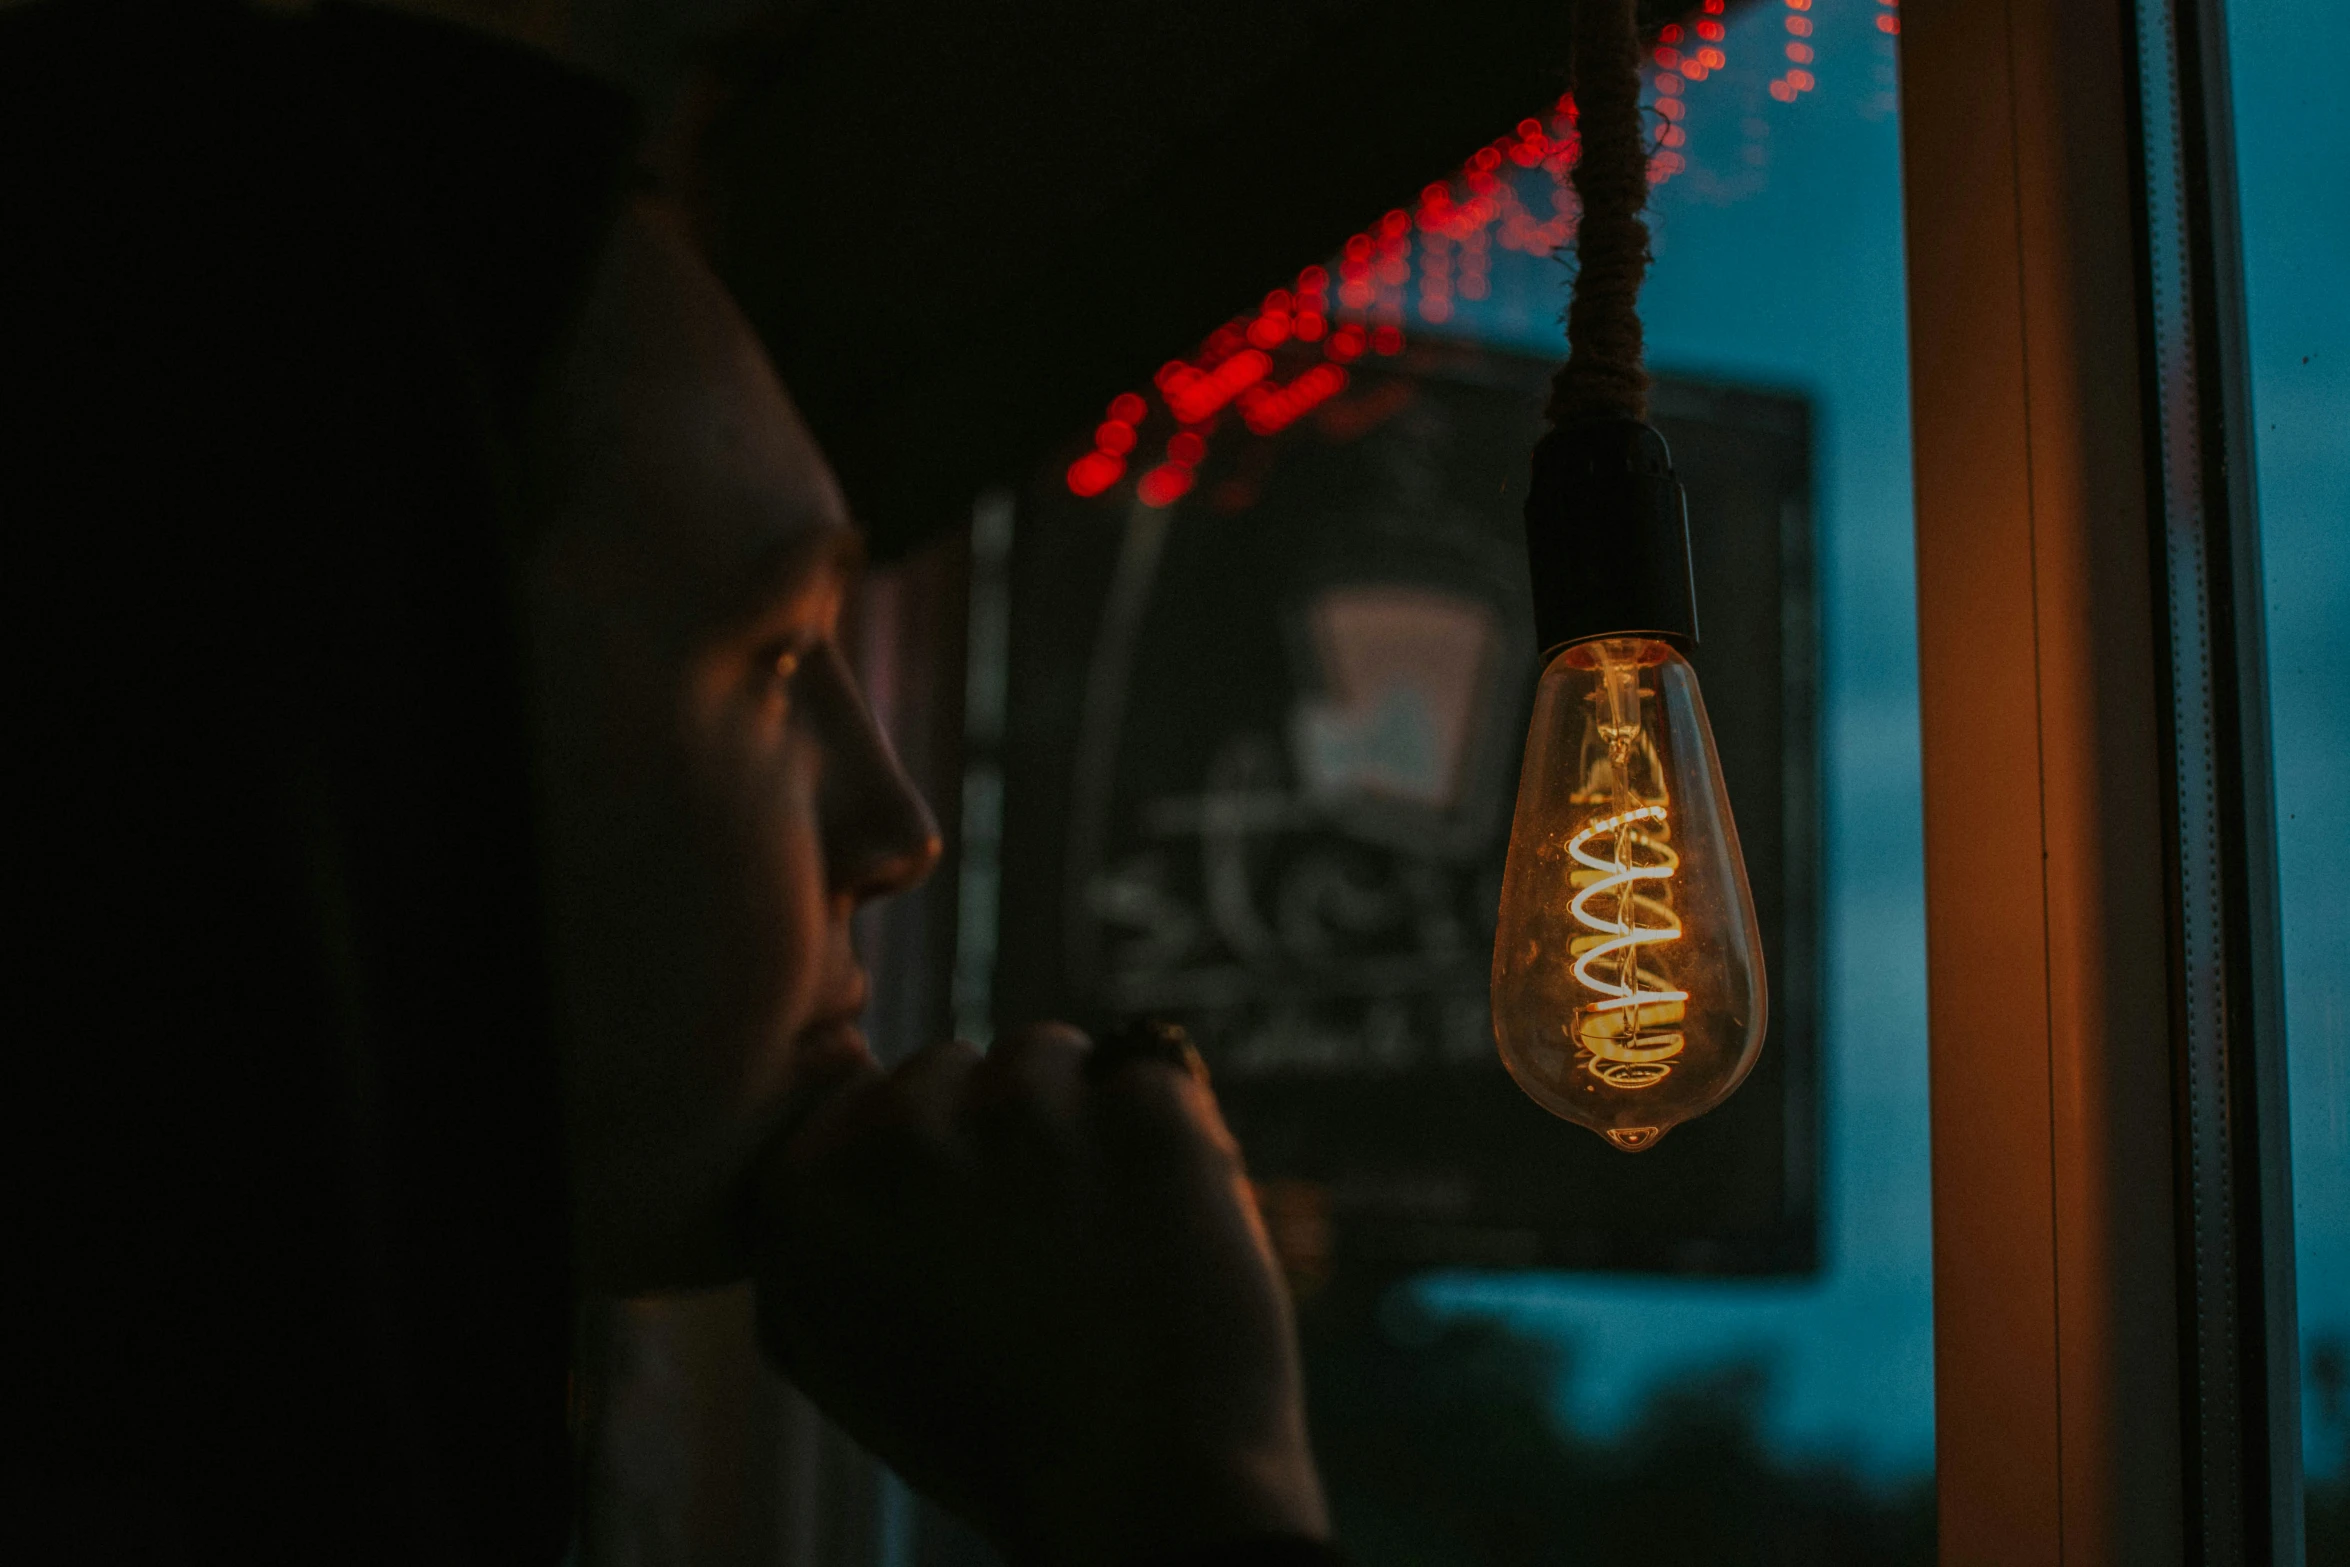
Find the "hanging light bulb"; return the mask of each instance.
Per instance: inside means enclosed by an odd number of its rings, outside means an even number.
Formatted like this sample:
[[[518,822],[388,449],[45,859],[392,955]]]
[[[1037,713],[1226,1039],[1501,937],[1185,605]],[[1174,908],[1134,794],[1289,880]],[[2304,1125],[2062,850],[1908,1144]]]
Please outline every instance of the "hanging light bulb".
[[[1583,419],[1553,432],[1538,448],[1527,517],[1538,635],[1547,659],[1535,696],[1504,877],[1491,975],[1492,1016],[1502,1058],[1518,1084],[1542,1106],[1633,1152],[1651,1147],[1674,1126],[1716,1106],[1744,1080],[1761,1048],[1767,1016],[1763,954],[1731,809],[1695,673],[1680,651],[1697,640],[1683,501],[1662,436],[1638,420]]]
[[[1731,810],[1695,674],[1682,655],[1698,641],[1684,498],[1663,437],[1645,422],[1647,386],[1637,296],[1648,263],[1647,158],[1639,106],[1641,48],[1634,0],[1579,0],[1574,18],[1578,269],[1567,321],[1570,357],[1553,384],[1550,433],[1537,445],[1525,516],[1537,636],[1543,662],[1523,764],[1498,917],[1489,995],[1496,1037],[1506,1068],[1536,1102],[1630,1152],[1651,1148],[1674,1126],[1715,1107],[1745,1079],[1760,1049],[1767,1023],[1763,955]]]

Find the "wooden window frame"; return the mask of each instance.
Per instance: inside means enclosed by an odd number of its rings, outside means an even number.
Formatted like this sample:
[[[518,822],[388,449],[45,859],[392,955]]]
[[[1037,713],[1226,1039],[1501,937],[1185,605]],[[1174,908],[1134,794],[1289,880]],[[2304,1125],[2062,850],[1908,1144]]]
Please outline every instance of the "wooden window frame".
[[[1945,1564],[2301,1563],[2298,1425],[2269,764],[2224,38],[2219,0],[1912,0],[1902,19],[1930,1002],[1940,1540]]]

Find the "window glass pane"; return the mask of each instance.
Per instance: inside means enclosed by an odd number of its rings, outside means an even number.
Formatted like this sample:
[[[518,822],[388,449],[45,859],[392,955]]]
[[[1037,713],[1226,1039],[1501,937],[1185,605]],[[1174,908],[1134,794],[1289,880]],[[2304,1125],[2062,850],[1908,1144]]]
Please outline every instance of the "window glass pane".
[[[2350,97],[2300,86],[2278,68],[2308,54],[2317,13],[2293,0],[2231,0],[2228,8],[2250,341],[2255,468],[2263,558],[2278,830],[2298,1306],[2302,1341],[2304,1470],[2307,1477],[2308,1561],[2350,1560],[2350,1103],[2350,830],[2350,536],[2350,200]]]
[[[1906,1502],[1915,1532],[1856,1547],[1853,1561],[1932,1560],[1930,1495],[1933,1443],[1928,1114],[1913,569],[1895,49],[1899,22],[1889,5],[1774,3],[1740,8],[1720,44],[1726,63],[1668,95],[1686,106],[1668,119],[1687,165],[1654,191],[1655,269],[1642,301],[1652,365],[1661,371],[1799,390],[1812,402],[1821,642],[1820,736],[1824,749],[1821,1263],[1815,1275],[1779,1280],[1695,1280],[1555,1274],[1444,1276],[1423,1286],[1422,1299],[1443,1313],[1483,1316],[1564,1348],[1559,1406],[1580,1433],[1635,1444],[1713,1400],[1712,1419],[1750,1398],[1764,1461],[1787,1483],[1807,1463],[1850,1466],[1890,1517]],[[1510,255],[1485,305],[1460,304],[1461,324],[1535,352],[1557,352],[1558,268]]]
[[[1484,1000],[1503,839],[1534,673],[1519,511],[1545,376],[1563,357],[1563,120],[1554,104],[1495,104],[1493,145],[1387,214],[1202,347],[1115,403],[1037,490],[975,532],[974,626],[1003,624],[1001,732],[972,729],[965,862],[956,1005],[969,1033],[994,1017],[1176,1015],[1200,1038],[1300,1296],[1317,1439],[1347,1548],[1366,1567],[1570,1559],[1932,1561],[1933,1408],[1923,894],[1894,8],[1877,0],[1695,0],[1647,65],[1656,264],[1643,301],[1658,423],[1689,486],[1706,689],[1773,967],[1771,1045],[1739,1097],[1647,1152],[1625,1155],[1520,1099],[1495,1057]]]

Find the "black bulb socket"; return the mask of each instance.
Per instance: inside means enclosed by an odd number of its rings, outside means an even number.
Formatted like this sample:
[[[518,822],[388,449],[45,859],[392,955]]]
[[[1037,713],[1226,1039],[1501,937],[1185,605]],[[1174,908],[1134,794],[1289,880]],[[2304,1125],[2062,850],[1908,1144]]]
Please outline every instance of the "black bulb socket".
[[[1662,435],[1644,422],[1616,416],[1575,419],[1545,435],[1535,448],[1525,521],[1537,640],[1544,665],[1568,645],[1604,637],[1638,637],[1664,641],[1687,653],[1699,640],[1684,494]]]

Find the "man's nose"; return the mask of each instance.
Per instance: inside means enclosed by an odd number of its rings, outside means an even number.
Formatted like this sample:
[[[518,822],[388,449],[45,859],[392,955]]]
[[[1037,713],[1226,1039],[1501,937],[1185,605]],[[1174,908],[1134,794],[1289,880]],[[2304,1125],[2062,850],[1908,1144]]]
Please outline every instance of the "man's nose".
[[[900,763],[845,663],[835,655],[831,659],[834,687],[830,747],[821,804],[828,875],[833,889],[862,902],[907,890],[925,880],[942,857],[942,839],[932,811]]]

